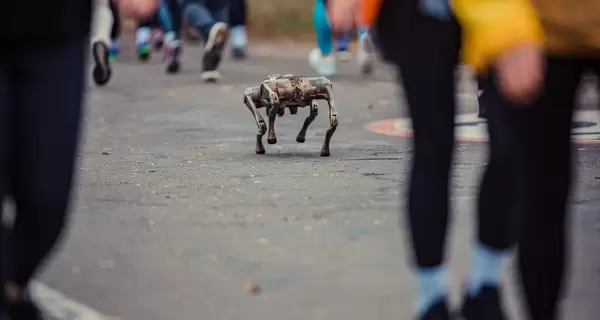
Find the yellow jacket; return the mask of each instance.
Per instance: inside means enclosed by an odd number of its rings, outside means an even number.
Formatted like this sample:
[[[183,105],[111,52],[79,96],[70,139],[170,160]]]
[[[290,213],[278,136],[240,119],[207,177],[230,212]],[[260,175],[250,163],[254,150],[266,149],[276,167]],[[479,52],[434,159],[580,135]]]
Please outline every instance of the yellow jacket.
[[[462,27],[463,37],[462,56],[465,63],[472,66],[479,72],[484,72],[502,52],[524,43],[534,43],[543,44],[543,30],[531,0],[451,0],[454,12]]]

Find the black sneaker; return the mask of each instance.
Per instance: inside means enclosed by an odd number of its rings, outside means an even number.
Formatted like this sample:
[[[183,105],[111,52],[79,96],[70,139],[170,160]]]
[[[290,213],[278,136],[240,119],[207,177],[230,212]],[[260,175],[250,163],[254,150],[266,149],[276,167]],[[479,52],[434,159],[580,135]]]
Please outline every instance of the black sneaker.
[[[451,320],[452,318],[449,311],[446,300],[442,300],[431,306],[426,313],[425,313],[417,320]]]
[[[111,77],[112,72],[110,67],[109,56],[109,50],[107,45],[101,42],[95,42],[92,47],[93,57],[95,65],[93,69],[93,78],[95,83],[99,86],[103,86],[108,83]]]
[[[486,285],[481,288],[479,293],[473,297],[466,295],[461,312],[462,317],[466,320],[506,320],[507,318],[502,308],[501,295],[497,286],[492,286]]]
[[[13,320],[43,320],[42,314],[40,310],[34,304],[29,297],[17,302],[6,302],[6,314],[8,319]]]
[[[220,74],[217,69],[221,61],[223,50],[227,41],[228,35],[228,28],[227,24],[218,21],[210,30],[209,34],[205,43],[203,59],[203,66],[202,79],[208,82],[215,82],[220,78]]]
[[[236,60],[244,60],[246,57],[246,51],[244,48],[240,47],[238,48],[233,48],[232,51],[232,57]]]

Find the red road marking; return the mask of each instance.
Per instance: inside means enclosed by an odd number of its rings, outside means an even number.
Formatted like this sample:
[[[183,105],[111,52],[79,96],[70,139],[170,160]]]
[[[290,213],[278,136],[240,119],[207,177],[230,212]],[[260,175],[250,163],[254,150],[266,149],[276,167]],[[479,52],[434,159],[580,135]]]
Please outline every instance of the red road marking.
[[[395,118],[393,119],[389,119],[372,122],[365,125],[364,128],[368,131],[389,136],[410,137],[413,135],[412,130],[402,129],[396,129],[395,124],[399,121],[404,121],[409,119],[407,118]],[[459,136],[454,139],[460,142],[486,142],[489,140],[484,138],[466,137],[461,137]],[[600,140],[575,140],[571,141],[575,144],[579,144],[600,145]]]

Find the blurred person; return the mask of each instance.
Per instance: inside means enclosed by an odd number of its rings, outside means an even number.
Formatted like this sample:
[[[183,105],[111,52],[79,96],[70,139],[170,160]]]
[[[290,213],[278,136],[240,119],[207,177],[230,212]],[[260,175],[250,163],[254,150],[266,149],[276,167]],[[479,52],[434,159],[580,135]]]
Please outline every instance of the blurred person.
[[[155,46],[162,41],[162,33],[160,24],[159,19],[159,14],[158,12],[147,18],[140,21],[135,35],[136,51],[138,60],[143,61],[147,61],[150,59]]]
[[[338,31],[353,24],[355,5],[360,7],[362,22],[372,26],[377,35],[377,43],[385,59],[397,67],[398,82],[403,84],[413,127],[413,154],[408,199],[408,223],[414,257],[413,271],[417,286],[417,299],[414,313],[417,320],[448,320],[454,317],[448,305],[448,274],[445,259],[445,249],[449,216],[450,175],[454,148],[454,124],[456,108],[456,74],[461,46],[461,30],[446,0],[416,0],[396,1],[392,0],[368,1],[330,0],[332,25]],[[477,203],[478,213],[477,239],[473,246],[469,272],[464,287],[463,318],[467,320],[502,320],[507,318],[503,309],[500,278],[507,259],[518,238],[518,209],[523,208],[521,196],[526,186],[520,180],[524,166],[521,147],[514,132],[509,130],[511,123],[506,121],[517,108],[510,108],[503,102],[490,104],[488,113],[489,158],[479,190]]]
[[[91,41],[92,43],[92,52],[94,63],[93,71],[92,73],[94,82],[99,86],[103,86],[107,84],[111,78],[112,72],[109,58],[111,42],[111,32],[114,23],[113,14],[111,11],[110,4],[111,0],[93,0],[93,12]]]
[[[222,77],[218,69],[222,59],[222,54],[228,39],[229,33],[228,25],[229,11],[228,0],[183,0],[182,8],[183,14],[186,19],[202,36],[204,40],[204,51],[202,61],[202,79],[207,82],[214,82]]]
[[[309,56],[309,64],[319,75],[326,76],[333,76],[337,73],[336,69],[336,59],[333,53],[333,35],[328,16],[327,10],[328,0],[315,0],[315,5],[313,13],[313,21],[315,29],[318,47],[312,50]],[[363,74],[369,74],[373,68],[373,54],[370,36],[366,24],[360,24],[358,35],[357,62],[360,69]],[[350,25],[336,33],[341,36],[345,30],[351,30],[353,25]],[[352,3],[356,0],[348,0]],[[355,10],[350,13],[354,14]],[[356,9],[355,5],[352,9]]]
[[[246,51],[247,43],[247,7],[246,0],[230,0],[229,22],[231,27],[230,34],[230,42],[232,53],[234,59],[242,60],[246,58],[247,50]]]
[[[3,269],[2,318],[6,317],[12,320],[37,320],[42,318],[29,293],[30,282],[59,239],[66,222],[80,132],[86,75],[86,66],[90,45],[90,34],[93,4],[91,0],[38,1],[29,0],[9,0],[5,10],[0,11],[0,33],[5,45],[0,48],[0,189],[3,201],[11,197],[15,206],[15,217],[12,225],[2,231],[2,240],[10,232],[10,241],[2,246]],[[126,4],[137,14],[147,12],[152,6]],[[140,0],[120,0],[126,2]]]
[[[571,134],[573,113],[575,108],[577,88],[586,72],[600,73],[600,23],[597,18],[600,13],[600,3],[596,1],[572,0],[557,0],[513,1],[499,6],[491,1],[458,0],[455,5],[457,14],[469,36],[465,38],[465,59],[482,74],[489,70],[494,70],[496,86],[484,86],[484,96],[498,92],[507,99],[524,105],[519,111],[520,125],[513,128],[525,145],[523,157],[527,159],[527,167],[525,173],[527,213],[518,252],[518,267],[527,304],[528,318],[534,320],[553,320],[559,317],[571,242],[570,227],[570,216],[567,206],[572,180],[572,151]],[[544,42],[535,36],[538,22],[544,31]],[[495,10],[496,15],[483,15],[491,9]]]

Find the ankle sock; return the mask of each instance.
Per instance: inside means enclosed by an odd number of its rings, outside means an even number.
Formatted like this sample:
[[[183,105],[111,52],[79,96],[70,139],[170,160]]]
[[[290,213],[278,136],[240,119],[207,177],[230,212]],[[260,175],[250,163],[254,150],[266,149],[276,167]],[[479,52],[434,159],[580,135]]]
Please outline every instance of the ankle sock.
[[[231,46],[234,48],[245,48],[247,44],[247,35],[245,26],[241,25],[237,26],[235,26],[231,28],[230,32],[231,38],[230,36]]]
[[[136,41],[136,45],[146,44],[149,43],[152,35],[152,29],[149,27],[141,27],[136,30],[136,37],[135,35]]]
[[[483,285],[488,285],[497,286],[499,283],[503,264],[508,255],[508,250],[500,250],[492,248],[478,241],[474,249],[471,260],[471,267],[467,285],[468,294],[472,296],[477,295]]]
[[[425,268],[418,268],[416,271],[416,275],[418,291],[417,310],[417,315],[422,315],[428,311],[431,306],[445,299],[447,295],[447,272],[445,266],[440,266]]]

